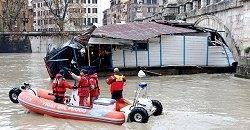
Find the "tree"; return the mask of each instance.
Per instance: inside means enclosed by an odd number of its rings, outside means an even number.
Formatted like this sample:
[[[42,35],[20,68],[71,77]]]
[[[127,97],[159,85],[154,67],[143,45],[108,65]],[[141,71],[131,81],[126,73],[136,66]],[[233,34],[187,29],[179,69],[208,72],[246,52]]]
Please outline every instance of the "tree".
[[[54,21],[59,28],[61,32],[62,31],[64,30],[64,26],[67,10],[70,2],[74,0],[44,0],[44,1],[46,5],[49,9],[49,10],[54,17]]]
[[[61,30],[59,31],[64,31],[65,27],[65,23],[70,22],[71,22],[76,26],[82,26],[83,20],[83,16],[86,10],[83,6],[83,0],[80,1],[80,0],[75,1],[75,3],[73,3],[73,0],[44,0],[45,4],[46,5],[53,16],[54,22],[58,27]]]
[[[27,10],[25,10],[27,6],[28,0],[4,0],[6,1],[1,1],[2,3],[2,11],[0,15],[0,17],[2,20],[3,31],[16,31],[14,27],[18,25],[18,22],[23,21],[23,14],[21,12]]]

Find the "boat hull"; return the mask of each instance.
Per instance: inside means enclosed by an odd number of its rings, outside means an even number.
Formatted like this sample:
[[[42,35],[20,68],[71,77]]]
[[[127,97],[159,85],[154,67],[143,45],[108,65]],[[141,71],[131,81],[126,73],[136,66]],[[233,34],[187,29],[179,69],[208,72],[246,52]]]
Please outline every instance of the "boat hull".
[[[99,122],[110,123],[118,125],[122,125],[125,121],[125,115],[121,112],[114,111],[113,106],[101,106],[95,107],[95,105],[92,109],[88,109],[79,107],[68,106],[64,104],[61,104],[53,102],[52,100],[39,97],[27,91],[22,91],[18,97],[19,103],[26,108],[33,112],[45,115],[47,115],[59,118],[70,119]]]

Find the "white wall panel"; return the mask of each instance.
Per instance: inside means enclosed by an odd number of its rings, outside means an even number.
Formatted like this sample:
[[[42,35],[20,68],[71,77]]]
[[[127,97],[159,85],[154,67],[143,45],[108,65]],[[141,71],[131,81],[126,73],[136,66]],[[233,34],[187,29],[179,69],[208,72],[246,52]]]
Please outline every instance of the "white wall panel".
[[[155,38],[152,42],[149,42],[149,56],[150,66],[160,66],[160,49],[159,38]]]
[[[136,59],[135,52],[134,51],[126,50],[125,53],[125,67],[136,67]]]
[[[162,36],[162,63],[164,66],[173,65],[183,65],[183,36],[178,36],[164,35],[166,36]]]
[[[137,62],[138,66],[148,66],[148,51],[137,51]]]
[[[112,60],[113,62],[113,67],[124,67],[123,54],[123,50],[116,49],[116,51],[113,50]]]
[[[206,65],[207,53],[207,37],[193,36],[186,36],[185,39],[185,64],[188,65]]]

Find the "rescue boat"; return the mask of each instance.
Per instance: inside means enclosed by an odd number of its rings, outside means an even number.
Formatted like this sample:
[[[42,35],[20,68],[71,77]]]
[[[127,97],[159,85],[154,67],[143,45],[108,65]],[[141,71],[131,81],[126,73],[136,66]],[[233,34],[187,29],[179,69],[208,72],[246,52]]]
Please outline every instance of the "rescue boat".
[[[123,112],[119,112],[114,110],[115,105],[115,101],[110,100],[110,101],[105,100],[103,103],[98,103],[93,105],[93,108],[83,107],[77,106],[73,106],[69,104],[62,104],[53,102],[54,96],[49,93],[49,91],[42,89],[29,89],[27,90],[21,90],[19,95],[16,96],[17,97],[18,96],[18,100],[12,97],[15,102],[19,102],[22,106],[33,112],[38,113],[43,115],[47,115],[59,118],[69,119],[73,119],[87,121],[101,122],[114,124],[118,125],[122,125],[125,121],[125,116]],[[17,93],[13,93],[11,94],[15,94]]]
[[[37,89],[31,88],[30,84],[24,84],[24,86],[12,88],[9,92],[9,96],[10,100],[14,103],[19,103],[23,106],[31,111],[42,114],[60,118],[69,119],[74,119],[88,121],[102,122],[115,124],[120,125],[127,121],[130,122],[147,123],[151,115],[157,116],[161,115],[163,111],[162,105],[160,101],[151,99],[147,95],[147,88],[148,86],[146,82],[139,82],[133,101],[128,101],[130,100],[123,99],[116,101],[114,99],[106,98],[100,98],[95,100],[92,108],[84,107],[79,106],[79,98],[77,90],[72,91],[72,93],[65,104],[54,103],[54,95],[50,94],[49,90],[41,89]],[[142,78],[146,76],[144,72],[140,70],[138,74],[138,77]]]

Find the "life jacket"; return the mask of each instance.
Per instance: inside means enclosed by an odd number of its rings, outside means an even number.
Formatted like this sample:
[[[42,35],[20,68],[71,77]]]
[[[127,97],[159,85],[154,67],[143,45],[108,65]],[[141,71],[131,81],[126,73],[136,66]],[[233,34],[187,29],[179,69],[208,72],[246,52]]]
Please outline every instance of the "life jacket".
[[[65,82],[63,80],[59,81],[57,80],[59,79],[55,79],[52,84],[52,87],[53,93],[55,96],[59,96],[64,97],[65,96],[66,88],[67,87],[63,86],[63,82]]]
[[[110,76],[106,81],[106,83],[110,85],[111,83],[111,85],[110,89],[111,93],[115,91],[118,91],[123,90],[124,82],[126,81],[123,75],[112,75],[114,76]]]
[[[87,76],[81,76],[80,81],[79,79],[78,90],[78,95],[84,97],[88,97],[90,92],[90,87],[89,80]]]
[[[90,84],[91,85],[95,86],[95,88],[91,90],[90,91],[90,96],[93,97],[98,97],[100,94],[100,88],[99,87],[97,74],[96,73],[94,74],[89,76],[89,80]]]

